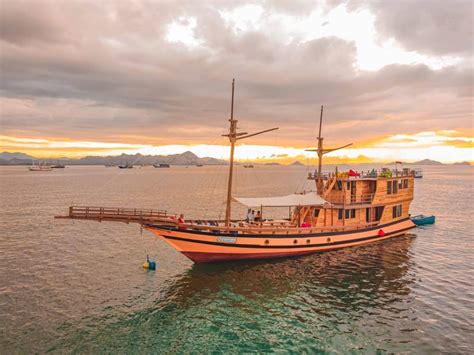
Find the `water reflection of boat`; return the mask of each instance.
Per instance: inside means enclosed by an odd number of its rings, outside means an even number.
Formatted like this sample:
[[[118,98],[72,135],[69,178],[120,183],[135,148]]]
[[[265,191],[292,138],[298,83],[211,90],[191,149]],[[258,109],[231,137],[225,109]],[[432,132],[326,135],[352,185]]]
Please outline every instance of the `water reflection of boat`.
[[[277,259],[269,261],[232,262],[211,265],[205,264],[195,264],[172,284],[164,293],[164,297],[157,302],[162,303],[172,302],[182,307],[195,307],[198,299],[208,300],[207,295],[218,295],[224,286],[233,294],[268,305],[274,300],[292,295],[304,295],[309,307],[314,306],[315,312],[331,311],[334,307],[342,311],[364,309],[391,303],[396,296],[406,295],[410,293],[410,286],[415,279],[408,274],[412,264],[410,256],[410,249],[413,237],[406,236],[369,245],[363,247],[290,259]]]

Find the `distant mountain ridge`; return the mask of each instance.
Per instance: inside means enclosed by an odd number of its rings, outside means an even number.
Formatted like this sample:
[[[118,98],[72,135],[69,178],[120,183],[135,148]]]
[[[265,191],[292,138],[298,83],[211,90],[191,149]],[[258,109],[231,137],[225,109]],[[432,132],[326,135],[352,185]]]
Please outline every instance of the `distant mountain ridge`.
[[[0,159],[6,160],[19,159],[34,159],[33,157],[24,153],[18,152],[11,153],[9,152],[3,152],[1,153],[0,154]]]
[[[467,161],[451,163],[452,164],[445,164],[441,162],[429,159],[425,159],[415,162],[400,162],[404,165],[470,165],[468,166],[472,165],[471,163]],[[392,162],[388,164],[386,165],[395,165],[396,163],[397,162]]]
[[[76,159],[63,158],[59,159],[40,159],[21,153],[10,153],[6,152],[0,153],[0,165],[30,165],[32,160],[50,161],[54,163],[55,161],[60,160],[62,164],[69,165],[117,165],[122,164],[147,165],[158,164],[181,165],[225,165],[229,163],[224,160],[207,157],[201,158],[189,151],[180,154],[166,155],[142,155],[138,153],[134,155],[123,154],[118,156],[87,156],[82,158]]]
[[[441,162],[429,159],[424,159],[419,161],[413,162],[398,162],[404,165],[444,165]],[[396,164],[396,162],[392,162],[388,164],[386,165],[392,165]]]
[[[88,156],[76,159],[66,158],[37,158],[21,152],[4,152],[0,153],[0,165],[31,165],[32,160],[49,162],[54,163],[59,162],[66,165],[117,165],[124,164],[147,165],[158,164],[181,165],[229,165],[228,161],[209,157],[200,158],[189,150],[183,153],[168,155],[142,155],[138,153],[134,155],[124,154],[117,156]],[[437,161],[429,159],[426,159],[415,162],[401,162],[405,165],[447,165]],[[366,164],[394,165],[395,161],[387,164],[377,162],[370,163],[355,163],[349,164],[341,163],[328,165],[333,165],[344,166]],[[452,163],[451,165],[473,165],[470,161]],[[281,163],[274,161],[272,162],[260,163],[264,165],[282,165]],[[299,161],[295,161],[289,166],[301,166],[306,165]]]

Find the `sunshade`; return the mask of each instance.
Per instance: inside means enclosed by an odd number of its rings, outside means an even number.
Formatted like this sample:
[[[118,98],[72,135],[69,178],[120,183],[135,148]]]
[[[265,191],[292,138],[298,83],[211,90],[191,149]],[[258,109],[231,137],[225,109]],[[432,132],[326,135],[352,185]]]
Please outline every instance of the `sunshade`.
[[[265,206],[266,207],[281,207],[298,206],[321,205],[329,203],[321,197],[315,193],[309,193],[307,194],[293,194],[285,196],[269,197],[244,198],[238,197],[234,197],[234,200],[244,205],[251,207]]]

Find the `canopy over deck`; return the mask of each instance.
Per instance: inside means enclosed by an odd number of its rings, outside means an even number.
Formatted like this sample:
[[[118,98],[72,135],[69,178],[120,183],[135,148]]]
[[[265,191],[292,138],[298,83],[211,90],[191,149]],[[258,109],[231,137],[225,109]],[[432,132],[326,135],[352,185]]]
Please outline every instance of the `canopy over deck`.
[[[329,203],[321,197],[315,193],[309,193],[307,194],[293,194],[285,196],[269,197],[247,198],[234,197],[234,200],[244,205],[251,207],[256,207],[260,206],[269,207],[279,207],[302,206],[320,206]]]

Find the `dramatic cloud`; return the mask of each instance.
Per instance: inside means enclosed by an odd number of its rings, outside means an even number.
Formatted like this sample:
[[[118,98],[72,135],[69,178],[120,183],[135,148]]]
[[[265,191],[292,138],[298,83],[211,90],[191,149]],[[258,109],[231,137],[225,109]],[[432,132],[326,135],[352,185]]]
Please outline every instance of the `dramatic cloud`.
[[[448,2],[441,0],[425,0],[423,1],[370,1],[369,5],[376,15],[376,25],[380,35],[388,38],[393,37],[398,41],[408,50],[437,55],[452,55],[473,56],[473,2],[469,0],[452,0]]]
[[[206,2],[92,1],[6,1],[0,4],[1,134],[5,136],[86,142],[102,142],[149,145],[225,143],[220,135],[226,128],[230,105],[230,83],[233,76],[237,79],[235,113],[243,128],[250,130],[279,126],[281,131],[255,138],[251,143],[273,145],[277,136],[279,145],[302,147],[311,144],[315,136],[315,124],[321,103],[326,107],[324,134],[334,144],[350,141],[363,142],[378,136],[415,133],[427,130],[465,130],[472,126],[473,73],[472,64],[472,2],[463,0],[451,6],[439,1],[391,2],[350,2],[330,1],[320,4],[309,1]]]

